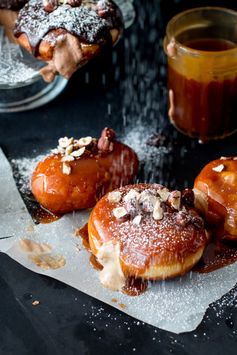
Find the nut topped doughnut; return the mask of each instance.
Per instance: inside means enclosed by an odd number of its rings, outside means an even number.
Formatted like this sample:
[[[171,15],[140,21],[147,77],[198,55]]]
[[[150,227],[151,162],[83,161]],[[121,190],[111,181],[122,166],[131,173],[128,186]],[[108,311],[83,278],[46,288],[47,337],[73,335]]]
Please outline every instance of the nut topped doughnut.
[[[89,243],[92,252],[104,267],[100,274],[100,279],[104,286],[116,290],[121,290],[124,286],[126,278],[131,277],[153,280],[165,279],[181,275],[191,269],[199,260],[202,255],[208,239],[202,219],[192,207],[194,199],[192,190],[178,191],[170,191],[161,185],[155,184],[137,184],[122,187],[104,196],[95,206],[90,216],[88,224]]]
[[[118,7],[112,2],[108,0],[67,0],[63,1],[57,0],[30,0],[20,12],[15,27],[14,33],[21,45],[39,59],[48,62],[48,65],[42,69],[41,73],[46,81],[52,81],[58,72],[67,79],[76,71],[78,67],[84,64],[101,51],[101,49],[107,45],[112,45],[116,43],[121,33],[123,26],[121,13]]]
[[[202,170],[195,180],[194,186],[194,190],[196,197],[197,206],[205,216],[208,222],[213,225],[218,226],[215,231],[216,237],[226,239],[237,240],[237,157],[231,157],[227,158],[223,157],[207,164]]]
[[[106,127],[102,132],[101,136],[99,140],[91,137],[85,137],[78,139],[64,137],[60,139],[58,148],[52,151],[52,154],[38,164],[32,176],[32,192],[38,202],[45,208],[54,213],[59,214],[70,212],[74,210],[89,208],[93,207],[101,196],[115,188],[132,182],[136,175],[138,170],[138,160],[134,151],[126,145],[116,140],[114,131]]]

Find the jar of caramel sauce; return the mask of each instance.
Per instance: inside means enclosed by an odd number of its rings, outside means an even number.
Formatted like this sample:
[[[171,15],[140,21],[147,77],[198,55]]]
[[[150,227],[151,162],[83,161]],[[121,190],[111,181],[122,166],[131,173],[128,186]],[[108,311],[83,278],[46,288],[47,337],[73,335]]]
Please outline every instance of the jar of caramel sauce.
[[[215,7],[204,7],[189,10],[181,13],[172,18],[167,26],[166,36],[164,40],[164,49],[168,57],[168,76],[169,108],[169,117],[172,124],[180,131],[185,134],[198,139],[203,143],[213,139],[223,138],[237,131],[237,12],[228,9]]]

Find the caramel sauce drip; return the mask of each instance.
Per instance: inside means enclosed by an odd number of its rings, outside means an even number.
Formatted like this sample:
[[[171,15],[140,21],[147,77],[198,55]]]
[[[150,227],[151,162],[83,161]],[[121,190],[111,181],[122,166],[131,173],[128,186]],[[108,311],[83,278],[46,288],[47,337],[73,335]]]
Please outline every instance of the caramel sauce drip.
[[[83,227],[78,230],[77,229],[76,235],[80,237],[81,237],[82,241],[82,243],[84,247],[87,251],[91,252],[89,241],[88,228],[88,223],[86,223]]]
[[[33,219],[36,224],[48,224],[56,221],[60,219],[61,217],[60,215],[56,215],[49,211],[43,208],[42,206],[38,205],[39,206],[35,207],[31,210],[31,214]]]
[[[125,287],[124,285],[122,292],[130,296],[137,296],[145,292],[148,286],[148,281],[138,278],[130,277],[126,279]]]
[[[81,237],[83,245],[87,251],[91,253],[90,258],[90,263],[93,268],[98,271],[100,271],[104,268],[103,267],[98,261],[95,255],[94,256],[91,252],[89,241],[88,228],[88,223],[86,223],[81,229],[77,230],[76,235],[80,237]]]
[[[91,253],[90,259],[90,263],[95,270],[99,271],[103,270],[103,266],[99,263],[96,257],[97,256],[95,256],[92,254]]]
[[[213,242],[209,244],[206,248],[202,257],[198,264],[194,267],[193,271],[195,271],[201,273],[207,273],[212,272],[218,269],[228,265],[232,264],[237,261],[237,245],[233,243],[221,241],[217,241],[219,242]]]

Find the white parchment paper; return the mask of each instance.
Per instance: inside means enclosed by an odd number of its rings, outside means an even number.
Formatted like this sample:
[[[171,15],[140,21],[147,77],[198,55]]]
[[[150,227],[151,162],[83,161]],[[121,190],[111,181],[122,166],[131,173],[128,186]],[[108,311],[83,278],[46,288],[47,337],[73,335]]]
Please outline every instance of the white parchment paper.
[[[150,286],[145,293],[137,297],[130,297],[121,293],[113,292],[102,287],[99,281],[97,272],[90,265],[88,252],[83,249],[80,238],[75,237],[74,233],[75,229],[82,226],[87,222],[89,211],[78,212],[66,215],[58,221],[48,224],[34,225],[17,189],[12,174],[10,165],[0,149],[0,250],[27,268],[35,272],[50,276],[121,310],[120,304],[126,305],[122,311],[142,321],[163,329],[177,333],[192,331],[199,325],[209,304],[217,300],[231,289],[236,284],[237,263],[208,274],[189,273],[184,277],[170,281],[158,282]],[[46,242],[51,245],[55,254],[63,255],[66,260],[66,264],[63,268],[55,270],[44,270],[38,267],[29,260],[28,254],[23,252],[19,246],[19,238],[28,238],[41,243]],[[111,302],[115,297],[118,301],[117,303]]]

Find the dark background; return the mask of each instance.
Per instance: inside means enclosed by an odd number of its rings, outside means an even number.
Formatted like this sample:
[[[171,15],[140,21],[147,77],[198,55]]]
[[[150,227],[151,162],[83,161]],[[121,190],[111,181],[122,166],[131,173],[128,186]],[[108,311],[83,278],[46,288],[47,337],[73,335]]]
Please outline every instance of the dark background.
[[[169,157],[163,161],[161,166],[155,164],[148,181],[166,182],[167,186],[181,188],[186,185],[192,186],[195,177],[206,162],[221,156],[236,155],[236,135],[222,141],[202,145],[179,134],[168,123],[167,115],[165,58],[162,51],[162,41],[167,21],[176,13],[187,8],[205,5],[225,6],[237,9],[237,1],[194,1],[156,0],[144,1],[135,0],[137,17],[133,26],[127,30],[112,54],[107,53],[88,65],[73,76],[63,93],[51,103],[39,109],[22,113],[0,114],[0,144],[8,158],[33,157],[55,146],[58,138],[64,135],[78,137],[87,135],[98,136],[104,126],[114,127],[120,135],[137,126],[146,124],[166,137],[164,145],[170,148]],[[0,354],[146,354],[236,354],[237,311],[235,294],[237,290],[233,290],[219,302],[210,306],[200,326],[192,333],[177,335],[163,331],[142,323],[78,291],[52,279],[32,273],[16,263],[4,254],[0,254]],[[34,299],[40,300],[40,306],[31,306]],[[141,182],[146,175],[141,166],[140,177]]]

